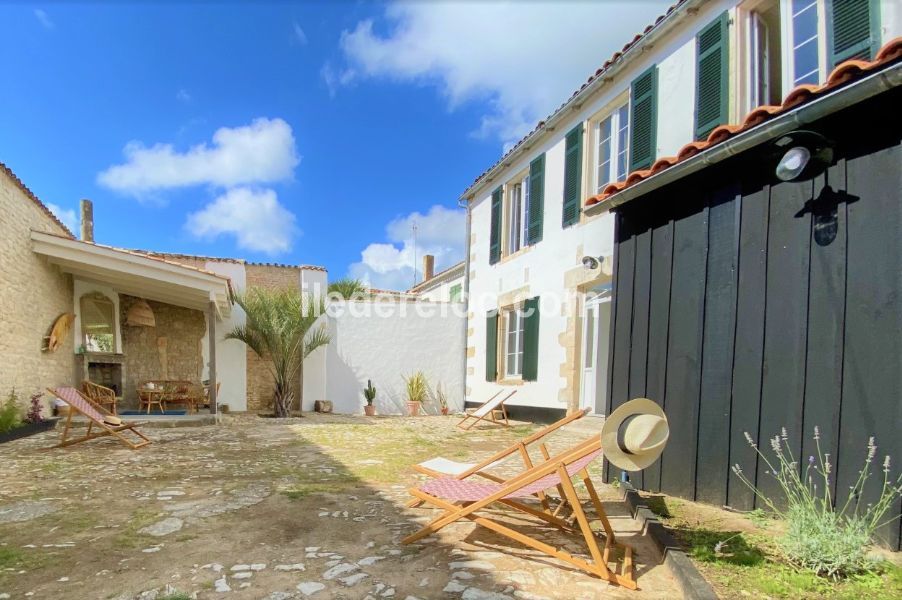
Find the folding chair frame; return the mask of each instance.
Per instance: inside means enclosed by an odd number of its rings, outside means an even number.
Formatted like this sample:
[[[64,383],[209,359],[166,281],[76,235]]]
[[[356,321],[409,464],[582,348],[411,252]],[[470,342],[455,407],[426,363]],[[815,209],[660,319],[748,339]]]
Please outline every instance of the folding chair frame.
[[[114,426],[94,419],[84,413],[61,397],[52,388],[46,388],[52,395],[59,398],[69,406],[69,412],[60,438],[60,442],[50,448],[58,448],[65,447],[101,437],[113,436],[132,450],[151,444],[152,441],[135,428],[145,423],[129,422]],[[85,436],[69,438],[69,435],[73,412],[77,412],[89,420]],[[101,414],[111,415],[111,413],[77,390],[74,390],[82,399]],[[139,438],[137,442],[134,442],[124,435],[125,431]],[[92,431],[95,426],[99,427],[99,431]]]
[[[508,417],[504,403],[518,391],[513,389],[501,401],[498,406],[492,409],[485,415],[479,416],[473,413],[468,413],[456,426],[466,431],[473,427],[481,421],[494,425],[509,427]],[[503,389],[495,394],[479,407],[474,410],[477,411],[492,401],[505,391]],[[501,411],[502,415],[502,419],[496,419],[495,414],[496,411]],[[466,424],[472,418],[472,423]]]
[[[594,509],[604,529],[604,544],[600,547],[565,466],[601,448],[600,438],[595,437],[516,477],[507,480],[502,488],[483,499],[460,506],[416,488],[411,489],[410,493],[419,500],[441,509],[443,513],[418,531],[403,539],[402,543],[409,544],[433,534],[453,522],[466,518],[499,534],[572,565],[593,575],[629,589],[637,589],[634,573],[633,551],[630,546],[617,542],[612,528],[586,468],[581,469],[577,474],[586,486]],[[592,558],[591,562],[514,530],[496,521],[476,513],[494,503],[498,503],[533,516],[564,531],[581,534]],[[571,507],[575,518],[575,525],[563,520],[546,510],[540,510],[506,497],[527,485],[552,473],[557,473],[563,496]],[[615,547],[623,548],[624,555],[619,572],[610,569],[608,565]]]

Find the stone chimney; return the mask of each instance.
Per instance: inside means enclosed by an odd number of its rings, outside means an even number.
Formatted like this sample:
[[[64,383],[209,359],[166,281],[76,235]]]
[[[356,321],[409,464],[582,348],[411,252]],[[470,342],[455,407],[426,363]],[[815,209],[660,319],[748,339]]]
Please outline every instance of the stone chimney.
[[[429,254],[423,255],[423,283],[433,278],[434,274],[434,256]]]
[[[94,230],[93,209],[93,205],[91,201],[87,199],[82,199],[80,202],[80,237],[82,241],[90,242],[94,242]]]

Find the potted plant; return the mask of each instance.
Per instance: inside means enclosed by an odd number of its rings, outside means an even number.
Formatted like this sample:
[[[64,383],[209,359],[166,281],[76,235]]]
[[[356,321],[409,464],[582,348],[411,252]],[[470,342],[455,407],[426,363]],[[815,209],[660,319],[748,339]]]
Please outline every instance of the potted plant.
[[[410,416],[418,416],[422,402],[426,399],[429,393],[428,381],[423,371],[418,371],[413,374],[404,378],[406,386],[408,411]]]
[[[441,388],[441,384],[440,383],[436,385],[434,392],[434,399],[439,405],[442,416],[448,415],[449,411],[446,394]]]
[[[364,408],[366,416],[375,416],[375,407],[373,403],[376,396],[376,388],[372,385],[371,380],[368,379],[368,384],[366,388],[364,388],[363,393],[366,400],[366,404]]]

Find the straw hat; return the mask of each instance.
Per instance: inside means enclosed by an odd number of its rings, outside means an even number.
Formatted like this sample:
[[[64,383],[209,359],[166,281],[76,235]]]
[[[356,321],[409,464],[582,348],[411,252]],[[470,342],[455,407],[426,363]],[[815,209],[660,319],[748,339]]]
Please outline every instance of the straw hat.
[[[662,453],[669,436],[669,428],[666,416],[660,406],[650,399],[638,398],[627,402],[617,408],[606,418],[601,435],[601,439],[604,456],[612,465],[627,471],[638,471],[644,469],[654,463]]]
[[[110,425],[117,426],[122,424],[122,419],[119,417],[111,415],[104,415],[104,422]]]

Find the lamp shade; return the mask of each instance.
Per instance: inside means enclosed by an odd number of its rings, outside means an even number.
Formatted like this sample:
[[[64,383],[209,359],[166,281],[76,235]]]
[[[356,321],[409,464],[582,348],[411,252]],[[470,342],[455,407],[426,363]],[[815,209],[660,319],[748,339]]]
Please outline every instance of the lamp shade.
[[[126,325],[131,326],[136,326],[155,327],[155,317],[153,311],[145,299],[138,299],[128,308],[126,319]]]

